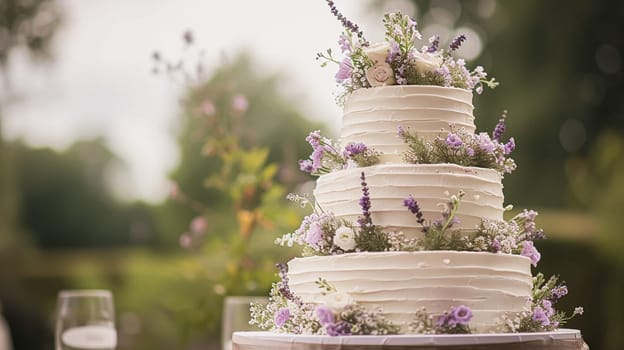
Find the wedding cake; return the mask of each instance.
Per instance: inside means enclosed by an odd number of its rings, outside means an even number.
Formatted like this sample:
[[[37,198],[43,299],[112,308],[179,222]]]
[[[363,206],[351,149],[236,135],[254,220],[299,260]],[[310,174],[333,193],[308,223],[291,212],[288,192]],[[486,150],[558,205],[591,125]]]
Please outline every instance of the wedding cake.
[[[337,99],[344,106],[339,142],[334,142],[315,130],[306,138],[313,150],[310,158],[300,161],[301,170],[318,176],[312,197],[290,194],[290,199],[312,210],[297,230],[278,239],[279,245],[303,245],[303,256],[279,266],[281,281],[275,284],[268,305],[252,304],[252,322],[273,332],[330,335],[474,333],[552,331],[583,310],[578,307],[571,316],[554,309],[554,304],[568,292],[554,277],[546,281],[542,274],[532,275],[531,266],[536,266],[541,257],[533,242],[545,236],[535,225],[536,212],[525,209],[506,221],[503,213],[513,208],[504,204],[502,177],[516,169],[510,155],[516,146],[513,137],[504,142],[506,111],[491,133],[477,133],[472,101],[474,91],[480,94],[484,86],[495,87],[498,83],[488,77],[481,66],[469,71],[464,61],[453,54],[467,37],[459,35],[443,50],[440,37],[434,35],[423,47],[416,47],[421,38],[414,20],[400,13],[385,14],[386,43],[374,45],[367,42],[358,27],[347,19],[328,1],[334,13],[347,29],[338,40],[344,58],[338,60],[329,49],[317,58],[338,64],[337,81],[345,92]]]

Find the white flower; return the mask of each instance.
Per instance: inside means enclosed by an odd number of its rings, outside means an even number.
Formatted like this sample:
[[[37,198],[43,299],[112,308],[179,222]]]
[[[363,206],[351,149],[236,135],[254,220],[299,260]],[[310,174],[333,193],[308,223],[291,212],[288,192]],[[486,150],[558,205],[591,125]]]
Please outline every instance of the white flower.
[[[390,44],[387,42],[380,43],[374,44],[369,47],[364,49],[364,53],[368,56],[375,65],[385,63],[390,49]]]
[[[343,310],[346,306],[350,305],[355,304],[355,301],[348,293],[334,292],[325,295],[322,297],[321,302],[335,312],[339,312]]]
[[[345,251],[353,250],[356,246],[355,235],[354,231],[350,228],[345,226],[340,226],[336,231],[333,239],[333,243]]]
[[[435,71],[441,67],[442,61],[440,57],[432,55],[427,53],[423,53],[416,50],[411,52],[411,62],[410,60],[411,65],[415,66],[419,73],[423,73]]]
[[[388,63],[383,62],[367,69],[365,75],[370,85],[374,87],[378,86],[393,85],[396,83],[393,71],[391,67]]]

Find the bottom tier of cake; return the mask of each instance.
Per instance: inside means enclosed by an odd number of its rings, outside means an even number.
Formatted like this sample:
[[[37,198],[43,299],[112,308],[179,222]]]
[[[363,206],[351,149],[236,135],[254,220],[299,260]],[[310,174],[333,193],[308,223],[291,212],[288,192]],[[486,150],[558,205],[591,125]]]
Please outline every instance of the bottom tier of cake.
[[[288,264],[289,270],[288,274],[291,290],[306,302],[323,303],[324,298],[323,291],[316,282],[321,278],[334,286],[338,292],[346,294],[358,304],[372,310],[379,310],[389,321],[401,327],[401,333],[409,333],[408,325],[417,311],[423,308],[431,315],[441,315],[453,307],[463,305],[469,307],[474,314],[469,326],[475,332],[494,332],[500,325],[502,315],[520,312],[529,308],[532,285],[532,278],[529,259],[523,256],[482,252],[432,251],[413,252],[371,252],[326,256],[316,256],[292,259]]]
[[[384,336],[347,336],[339,337],[280,334],[268,332],[234,332],[232,339],[232,350],[314,350],[328,349],[353,350],[400,350],[415,349],[474,350],[580,350],[589,349],[583,341],[580,331],[569,329],[561,329],[553,332],[532,333],[494,334],[448,335],[406,335]]]

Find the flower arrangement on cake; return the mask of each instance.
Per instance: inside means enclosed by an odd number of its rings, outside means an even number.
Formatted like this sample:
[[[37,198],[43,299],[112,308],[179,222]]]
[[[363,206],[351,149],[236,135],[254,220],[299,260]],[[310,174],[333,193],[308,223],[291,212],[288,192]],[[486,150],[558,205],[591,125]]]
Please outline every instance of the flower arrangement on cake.
[[[290,194],[288,199],[312,210],[297,230],[276,239],[276,244],[287,246],[302,245],[303,256],[279,265],[281,280],[273,285],[269,304],[252,304],[252,323],[271,331],[299,334],[342,335],[435,334],[463,334],[475,332],[531,332],[552,331],[583,311],[579,306],[570,314],[555,309],[555,304],[569,291],[555,276],[547,280],[540,272],[533,278],[531,266],[536,267],[541,257],[534,242],[546,237],[536,224],[537,211],[525,209],[506,221],[502,214],[512,209],[511,205],[503,206],[502,178],[517,168],[510,155],[516,147],[514,137],[504,141],[506,110],[491,133],[475,133],[471,90],[481,93],[484,86],[495,87],[498,83],[487,75],[481,66],[470,71],[463,60],[452,55],[467,38],[464,34],[454,38],[446,49],[440,48],[441,38],[435,35],[419,48],[422,37],[413,18],[400,13],[385,14],[383,22],[386,30],[386,42],[371,46],[358,26],[339,13],[332,0],[326,0],[332,12],[347,30],[338,39],[344,59],[334,57],[331,50],[318,55],[324,66],[332,62],[338,65],[336,80],[345,91],[340,100],[344,106],[343,125],[340,142],[335,142],[313,130],[306,139],[312,148],[310,157],[299,162],[302,171],[318,176],[313,201],[306,195]]]

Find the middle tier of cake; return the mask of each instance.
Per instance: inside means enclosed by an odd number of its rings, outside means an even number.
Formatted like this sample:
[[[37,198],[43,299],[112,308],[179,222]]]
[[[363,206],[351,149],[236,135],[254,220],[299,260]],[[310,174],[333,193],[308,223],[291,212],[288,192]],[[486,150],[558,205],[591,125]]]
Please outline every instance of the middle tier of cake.
[[[410,195],[417,200],[426,220],[434,221],[441,218],[442,207],[448,203],[451,195],[457,195],[461,189],[465,194],[457,211],[456,217],[460,222],[454,226],[463,230],[473,230],[481,223],[482,219],[503,221],[503,188],[500,175],[496,170],[473,167],[466,167],[453,164],[380,164],[362,168],[352,168],[336,171],[319,177],[314,192],[317,205],[324,211],[333,213],[337,218],[343,218],[355,223],[362,210],[359,203],[362,193],[360,176],[364,171],[372,205],[370,210],[374,224],[386,231],[402,232],[409,236],[417,236],[421,234],[422,227],[404,205],[402,201]]]

